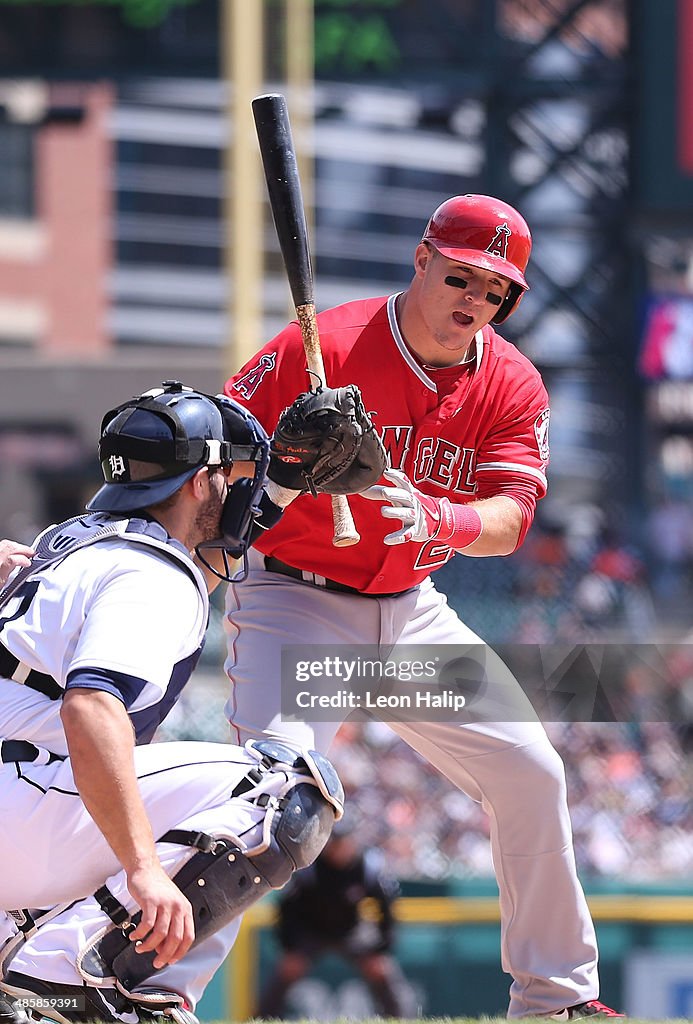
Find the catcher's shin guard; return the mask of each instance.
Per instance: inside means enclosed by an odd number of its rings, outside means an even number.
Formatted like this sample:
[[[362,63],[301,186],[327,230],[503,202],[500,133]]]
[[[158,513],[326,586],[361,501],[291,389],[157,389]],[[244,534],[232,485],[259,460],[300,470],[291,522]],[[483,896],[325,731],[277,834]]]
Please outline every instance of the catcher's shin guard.
[[[246,851],[228,839],[174,829],[162,837],[162,841],[195,846],[197,851],[172,878],[192,904],[195,927],[195,945],[225,926],[271,889],[281,888],[289,879],[294,870],[308,865],[318,856],[328,839],[335,821],[342,814],[343,794],[340,782],[329,761],[313,751],[296,751],[284,744],[262,741],[248,746],[258,759],[258,766],[248,774],[254,786],[271,771],[285,778],[276,795],[260,794],[256,801],[266,808],[261,842]],[[76,967],[88,985],[113,985],[127,995],[156,973],[153,963],[157,952],[137,953],[128,936],[140,919],[140,912],[131,916],[104,888],[96,896],[115,924],[100,932],[81,952]]]

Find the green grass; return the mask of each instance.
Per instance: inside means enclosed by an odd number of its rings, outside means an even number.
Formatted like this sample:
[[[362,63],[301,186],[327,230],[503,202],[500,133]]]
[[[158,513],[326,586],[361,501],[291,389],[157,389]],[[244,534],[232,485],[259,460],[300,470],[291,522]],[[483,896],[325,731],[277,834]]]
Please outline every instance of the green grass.
[[[452,1017],[424,1017],[410,1020],[388,1018],[395,1024],[508,1024],[507,1018],[482,1016],[477,1018],[465,1017],[456,1018]],[[629,1017],[626,1024],[691,1024],[689,1019],[670,1019],[658,1021],[650,1019],[633,1018]],[[527,1017],[522,1019],[523,1024],[547,1024],[547,1017]],[[337,1017],[330,1020],[329,1024],[356,1024],[353,1018]],[[382,1024],[387,1018],[372,1018],[360,1020],[358,1024]],[[326,1022],[320,1022],[308,1019],[297,1019],[290,1024],[326,1024]],[[234,1024],[234,1022],[216,1022],[216,1024]],[[606,1018],[597,1018],[597,1020],[606,1020]],[[278,1021],[277,1024],[285,1024]]]

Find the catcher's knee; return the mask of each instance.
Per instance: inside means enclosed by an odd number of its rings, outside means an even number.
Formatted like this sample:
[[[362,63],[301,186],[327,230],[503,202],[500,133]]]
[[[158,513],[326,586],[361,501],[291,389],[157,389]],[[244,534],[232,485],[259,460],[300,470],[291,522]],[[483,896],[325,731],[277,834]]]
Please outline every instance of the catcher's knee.
[[[336,771],[327,758],[315,751],[292,746],[289,742],[270,740],[250,740],[245,747],[259,762],[254,772],[283,774],[285,781],[272,796],[261,795],[257,801],[267,808],[261,843],[246,851],[253,862],[267,877],[273,888],[279,888],[285,884],[293,871],[311,864],[326,844],[335,822],[343,816],[344,792]]]
[[[161,838],[163,842],[182,843],[195,847],[197,851],[172,878],[191,903],[195,927],[195,946],[241,914],[271,889],[281,888],[289,879],[294,870],[307,866],[318,856],[328,839],[334,823],[343,813],[343,788],[330,762],[315,751],[303,750],[272,741],[252,741],[246,745],[258,763],[245,777],[251,785],[243,788],[244,798],[265,808],[262,838],[254,847],[243,849],[229,839],[174,829]],[[114,923],[113,927],[101,934],[80,953],[77,966],[85,981],[93,985],[113,984],[127,994],[156,972],[153,963],[157,952],[137,953],[128,936],[141,917],[139,913],[130,917],[122,906],[103,888],[97,898]],[[253,788],[262,790],[269,774],[279,776],[272,781],[273,793],[261,792],[254,798]]]

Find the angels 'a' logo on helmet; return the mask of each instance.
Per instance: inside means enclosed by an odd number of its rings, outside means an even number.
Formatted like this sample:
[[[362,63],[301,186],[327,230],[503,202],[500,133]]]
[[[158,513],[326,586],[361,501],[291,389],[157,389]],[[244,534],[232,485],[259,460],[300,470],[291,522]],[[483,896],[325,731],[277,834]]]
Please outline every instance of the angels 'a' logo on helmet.
[[[511,236],[511,232],[508,224],[504,222],[496,227],[494,237],[485,251],[491,254],[496,255],[504,259],[507,259],[507,253],[508,243]]]

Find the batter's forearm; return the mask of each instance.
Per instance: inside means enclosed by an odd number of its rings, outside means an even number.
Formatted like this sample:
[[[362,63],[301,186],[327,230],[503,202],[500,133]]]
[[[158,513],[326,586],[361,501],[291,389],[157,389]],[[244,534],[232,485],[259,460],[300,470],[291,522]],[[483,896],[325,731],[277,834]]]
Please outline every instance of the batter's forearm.
[[[498,495],[469,504],[480,516],[482,523],[482,533],[477,539],[460,553],[474,557],[487,557],[511,554],[517,546],[522,525],[522,513],[517,503],[511,498],[504,495]]]
[[[142,867],[158,861],[151,827],[139,791],[133,756],[134,740],[131,723],[123,704],[114,696],[104,691],[76,688],[66,692],[61,712],[75,783],[86,808],[128,874]]]
[[[504,494],[494,494],[474,502],[466,503],[452,502],[446,494],[440,497],[421,492],[402,471],[387,469],[383,475],[387,482],[374,485],[359,494],[359,498],[388,503],[381,505],[380,512],[385,519],[402,521],[402,527],[384,537],[384,544],[391,545],[412,542],[425,543],[433,541],[466,555],[478,557],[512,554],[518,544],[523,526],[523,512],[516,500]]]

